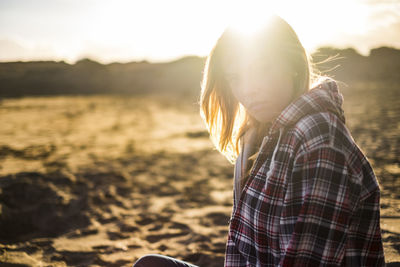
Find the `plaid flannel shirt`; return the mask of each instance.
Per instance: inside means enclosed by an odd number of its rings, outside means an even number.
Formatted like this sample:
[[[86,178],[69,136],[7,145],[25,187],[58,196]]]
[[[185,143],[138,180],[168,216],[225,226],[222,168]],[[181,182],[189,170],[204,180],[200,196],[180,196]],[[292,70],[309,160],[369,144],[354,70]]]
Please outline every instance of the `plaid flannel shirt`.
[[[229,227],[224,263],[224,267],[257,266],[385,266],[380,227],[380,189],[374,172],[367,158],[355,142],[345,124],[344,112],[342,108],[343,97],[335,81],[329,78],[290,103],[273,122],[260,148],[260,152],[249,177],[240,194],[238,201],[234,201]]]

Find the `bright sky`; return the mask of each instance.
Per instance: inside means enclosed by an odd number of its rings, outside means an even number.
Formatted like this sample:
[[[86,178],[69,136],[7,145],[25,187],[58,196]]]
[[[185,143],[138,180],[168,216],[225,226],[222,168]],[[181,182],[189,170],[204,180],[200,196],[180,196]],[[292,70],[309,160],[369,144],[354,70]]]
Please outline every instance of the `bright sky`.
[[[291,1],[287,0],[272,1],[198,0],[79,0],[0,0],[0,61],[31,60],[64,60],[70,64],[84,57],[88,57],[103,63],[147,60],[154,62],[167,61],[188,55],[206,56],[229,21],[234,19],[242,11],[256,5],[258,11],[273,10],[287,21],[295,30],[304,46],[311,52],[316,48],[323,45],[329,45],[341,48],[353,47],[364,55],[368,55],[369,50],[383,45],[400,48],[400,0],[336,0],[332,1],[316,0]]]

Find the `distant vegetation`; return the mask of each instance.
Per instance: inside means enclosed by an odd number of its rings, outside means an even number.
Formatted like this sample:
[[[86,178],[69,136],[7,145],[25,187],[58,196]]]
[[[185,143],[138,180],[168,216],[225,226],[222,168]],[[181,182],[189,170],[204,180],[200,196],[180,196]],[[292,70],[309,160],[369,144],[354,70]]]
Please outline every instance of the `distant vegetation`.
[[[205,61],[205,57],[188,56],[174,61],[163,63],[151,63],[146,61],[136,62],[102,64],[87,58],[82,59],[71,65],[63,61],[58,62],[52,61],[8,62],[0,63],[0,97],[15,97],[29,95],[55,95],[112,93],[119,94],[171,94],[188,97],[199,95],[202,71]],[[312,54],[314,62],[318,63],[333,57],[330,61],[317,65],[320,71],[344,82],[359,81],[379,81],[400,82],[400,50],[389,47],[382,47],[370,50],[370,56],[362,56],[354,48],[340,49],[329,47],[322,47]]]

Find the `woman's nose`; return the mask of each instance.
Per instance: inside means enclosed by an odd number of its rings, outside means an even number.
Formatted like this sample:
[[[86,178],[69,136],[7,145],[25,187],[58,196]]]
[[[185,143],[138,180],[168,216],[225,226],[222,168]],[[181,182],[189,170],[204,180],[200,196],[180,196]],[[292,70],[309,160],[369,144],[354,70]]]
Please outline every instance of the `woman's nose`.
[[[255,75],[249,75],[247,80],[246,83],[247,90],[247,94],[254,99],[255,98],[259,97],[261,92],[262,92],[262,88],[265,88],[265,81],[259,77]]]

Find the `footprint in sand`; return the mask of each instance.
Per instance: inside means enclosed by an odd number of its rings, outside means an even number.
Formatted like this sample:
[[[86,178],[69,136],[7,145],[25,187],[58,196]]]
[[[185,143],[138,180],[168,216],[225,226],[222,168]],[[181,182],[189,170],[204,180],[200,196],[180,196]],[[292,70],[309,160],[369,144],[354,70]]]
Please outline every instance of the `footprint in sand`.
[[[144,214],[139,216],[141,217],[137,220],[135,222],[140,225],[145,225],[152,224],[158,222],[167,222],[171,219],[167,216],[163,216],[158,214]]]
[[[187,235],[187,233],[185,232],[182,232],[178,233],[171,233],[161,234],[149,235],[144,238],[151,243],[154,243],[164,239],[167,239],[182,236]]]
[[[227,223],[230,217],[227,215],[223,213],[219,212],[212,212],[205,215],[205,216],[200,218],[200,224],[204,225],[205,226],[213,226],[217,225],[220,226],[227,225]]]
[[[78,229],[74,231],[67,234],[66,236],[69,238],[78,238],[84,236],[93,235],[98,233],[98,229]]]
[[[191,230],[191,228],[187,225],[182,223],[176,222],[171,222],[171,226],[170,224],[169,228],[174,229],[178,229],[183,231],[190,232]]]
[[[135,232],[140,230],[137,226],[131,225],[124,223],[119,223],[118,226],[120,230],[120,231],[124,232],[128,232],[130,233]]]
[[[126,235],[122,233],[118,232],[111,231],[107,231],[108,238],[111,240],[113,240],[126,239],[130,237],[130,235]]]

